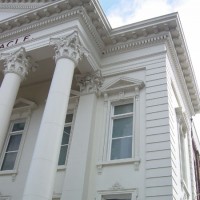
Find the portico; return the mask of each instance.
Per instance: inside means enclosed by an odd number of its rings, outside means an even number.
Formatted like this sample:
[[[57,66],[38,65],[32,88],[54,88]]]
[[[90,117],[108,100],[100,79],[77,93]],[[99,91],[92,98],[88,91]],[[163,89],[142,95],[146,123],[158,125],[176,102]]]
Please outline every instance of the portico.
[[[0,59],[0,71],[5,72],[0,74],[0,200],[105,200],[113,199],[120,200],[136,200],[140,199],[151,200],[166,200],[187,198],[191,200],[196,197],[195,172],[193,164],[193,144],[200,148],[198,136],[193,130],[192,137],[189,130],[191,130],[190,117],[194,115],[200,111],[200,98],[180,22],[177,12],[112,30],[97,1],[83,0],[47,0],[40,2],[36,1],[0,0],[0,10],[6,8],[21,14],[5,19],[0,15]],[[182,138],[182,130],[177,129],[177,108],[181,111],[181,115],[184,120],[185,131]],[[35,72],[31,72],[34,68],[33,60],[37,62],[38,66]],[[184,155],[189,162],[184,162],[184,157],[179,155]],[[198,163],[198,150],[195,155]]]

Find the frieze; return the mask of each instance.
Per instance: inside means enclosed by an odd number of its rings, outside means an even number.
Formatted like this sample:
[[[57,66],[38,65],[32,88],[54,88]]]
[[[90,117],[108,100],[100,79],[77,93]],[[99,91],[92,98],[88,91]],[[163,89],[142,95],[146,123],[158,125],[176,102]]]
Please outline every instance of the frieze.
[[[21,43],[23,43],[32,39],[31,36],[32,35],[26,35],[21,37],[15,38],[4,43],[1,43],[0,46],[0,50],[3,49],[8,48],[6,47],[11,47]]]

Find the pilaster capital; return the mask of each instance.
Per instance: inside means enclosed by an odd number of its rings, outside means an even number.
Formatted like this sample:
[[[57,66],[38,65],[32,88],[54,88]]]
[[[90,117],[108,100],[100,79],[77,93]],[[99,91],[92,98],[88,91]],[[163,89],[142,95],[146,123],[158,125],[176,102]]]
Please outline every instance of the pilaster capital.
[[[83,94],[87,94],[94,93],[94,92],[98,94],[99,94],[100,90],[99,90],[103,83],[103,79],[101,73],[101,72],[102,71],[98,70],[93,73],[82,74],[80,75],[76,75],[76,80],[80,88],[80,92]]]
[[[8,73],[14,73],[20,76],[22,80],[28,75],[28,72],[32,70],[33,72],[36,67],[36,63],[34,63],[30,56],[27,56],[26,54],[25,47],[24,49],[23,47],[18,50],[14,52],[10,53],[5,53],[1,54],[1,59],[5,60],[4,67],[4,75]]]
[[[65,36],[61,38],[51,38],[50,41],[50,45],[54,46],[55,54],[55,59],[56,61],[61,58],[67,58],[71,60],[77,65],[81,58],[82,58],[83,54],[87,52],[85,48],[82,45],[79,38],[77,30],[76,32],[75,30],[72,34]]]

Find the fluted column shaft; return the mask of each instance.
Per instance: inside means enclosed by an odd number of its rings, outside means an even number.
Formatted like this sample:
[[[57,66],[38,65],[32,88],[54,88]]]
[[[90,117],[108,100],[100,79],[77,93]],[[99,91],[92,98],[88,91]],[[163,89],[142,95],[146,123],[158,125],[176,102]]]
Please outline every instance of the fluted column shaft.
[[[1,85],[0,90],[0,123],[1,121],[0,130],[0,153],[2,150],[3,146],[7,132],[13,108],[16,98],[21,82],[28,73],[28,72],[31,68],[30,59],[26,55],[25,49],[23,48],[22,48],[17,51],[16,52],[4,55],[3,56],[5,60],[5,67],[4,72],[5,76]]]
[[[64,38],[58,39],[51,39],[51,41],[55,47],[56,59],[56,65],[55,70],[49,92],[46,104],[41,123],[35,148],[27,180],[23,197],[23,200],[47,200],[52,199],[53,188],[57,169],[60,147],[63,131],[64,124],[67,111],[68,104],[73,76],[75,67],[80,58],[81,54],[79,50],[80,45],[77,33],[76,32]]]

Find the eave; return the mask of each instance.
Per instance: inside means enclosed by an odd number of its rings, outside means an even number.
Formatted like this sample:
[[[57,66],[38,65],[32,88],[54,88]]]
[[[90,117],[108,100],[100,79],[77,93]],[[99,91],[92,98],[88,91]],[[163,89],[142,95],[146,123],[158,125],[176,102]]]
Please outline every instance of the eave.
[[[184,79],[192,106],[193,114],[200,112],[200,100],[199,91],[193,69],[180,21],[177,13],[167,15],[147,20],[136,23],[118,28],[112,29],[107,20],[97,0],[59,0],[57,1],[45,1],[47,4],[25,13],[10,18],[0,22],[0,40],[4,41],[18,34],[33,30],[32,24],[36,25],[40,24],[40,27],[45,26],[45,19],[49,23],[56,23],[56,21],[53,17],[71,12],[70,16],[65,15],[66,18],[73,15],[80,15],[94,38],[102,57],[107,56],[113,53],[130,51],[132,49],[157,42],[166,42],[167,40],[171,40],[173,44],[173,52],[177,57]],[[40,23],[42,19],[44,23]]]

